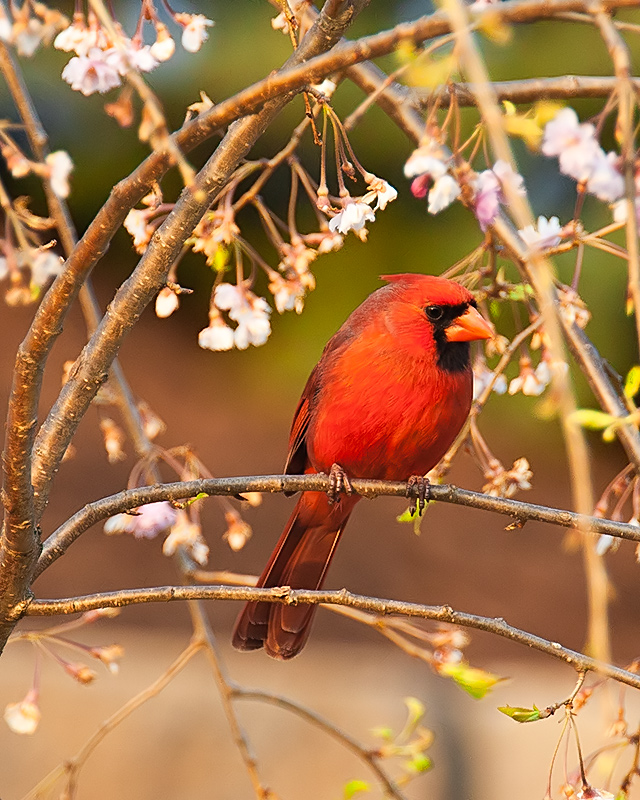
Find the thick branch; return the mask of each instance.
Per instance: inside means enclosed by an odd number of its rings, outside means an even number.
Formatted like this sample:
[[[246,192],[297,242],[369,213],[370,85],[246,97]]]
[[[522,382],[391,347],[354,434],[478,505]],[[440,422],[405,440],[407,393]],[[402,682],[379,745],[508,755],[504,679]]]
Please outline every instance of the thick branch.
[[[127,490],[87,505],[68,520],[46,540],[35,574],[37,576],[61,556],[80,535],[95,524],[116,514],[153,502],[165,501],[178,502],[203,494],[234,496],[242,492],[268,492],[327,491],[331,483],[326,475],[283,476],[220,478],[173,483]],[[640,527],[629,524],[523,502],[511,499],[494,497],[448,485],[431,485],[430,498],[436,501],[485,510],[507,515],[519,525],[529,520],[546,522],[563,527],[590,531],[599,534],[606,534],[640,543]],[[408,483],[358,479],[350,479],[353,490],[364,497],[390,496],[409,497]]]
[[[588,656],[509,625],[501,618],[490,618],[456,611],[448,606],[434,606],[375,598],[353,594],[344,589],[337,591],[292,590],[288,587],[263,588],[219,586],[166,586],[149,589],[131,589],[56,600],[33,600],[27,611],[28,616],[45,616],[76,613],[107,607],[122,607],[135,604],[201,599],[218,600],[258,601],[309,605],[324,604],[345,606],[380,615],[398,615],[438,621],[484,631],[497,635],[539,651],[568,664],[578,671],[592,671],[640,690],[640,676],[615,666],[601,662]]]

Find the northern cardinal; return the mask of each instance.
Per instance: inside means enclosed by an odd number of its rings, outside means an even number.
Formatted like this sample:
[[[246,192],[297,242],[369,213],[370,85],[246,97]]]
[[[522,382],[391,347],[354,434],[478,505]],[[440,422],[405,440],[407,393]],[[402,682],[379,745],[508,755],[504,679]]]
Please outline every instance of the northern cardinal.
[[[492,337],[492,329],[477,310],[472,294],[460,284],[443,278],[416,274],[383,275],[388,284],[375,291],[356,309],[329,342],[309,378],[296,411],[290,435],[285,474],[331,473],[339,478],[365,478],[401,481],[426,474],[444,455],[464,423],[472,403],[472,372],[470,360],[470,341]],[[335,503],[326,493],[306,492],[301,495],[257,586],[320,589],[341,534],[359,497],[343,493]],[[240,614],[233,635],[233,645],[242,651],[263,648],[273,658],[288,659],[299,653],[308,638],[316,606],[248,602]]]

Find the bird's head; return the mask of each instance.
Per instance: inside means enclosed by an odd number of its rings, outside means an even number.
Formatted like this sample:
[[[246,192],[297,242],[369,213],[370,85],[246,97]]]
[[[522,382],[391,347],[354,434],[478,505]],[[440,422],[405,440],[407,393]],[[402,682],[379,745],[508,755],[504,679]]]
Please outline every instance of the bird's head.
[[[391,328],[409,347],[416,347],[424,352],[433,353],[439,366],[447,372],[453,372],[469,368],[469,343],[474,340],[492,338],[494,332],[489,322],[478,312],[473,295],[463,286],[453,281],[440,277],[416,274],[381,275],[381,279],[391,284],[387,290],[390,296],[388,319]]]

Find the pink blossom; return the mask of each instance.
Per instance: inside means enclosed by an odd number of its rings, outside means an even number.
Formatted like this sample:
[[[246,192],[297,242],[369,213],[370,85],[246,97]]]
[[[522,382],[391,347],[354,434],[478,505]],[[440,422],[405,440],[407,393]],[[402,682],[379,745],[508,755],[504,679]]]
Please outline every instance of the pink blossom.
[[[161,532],[168,529],[176,522],[177,512],[166,500],[145,505],[140,507],[137,514],[117,514],[106,521],[104,528],[105,534],[128,533],[138,538],[153,538]]]
[[[62,73],[62,78],[71,85],[72,89],[82,92],[86,97],[96,92],[104,93],[121,85],[120,68],[119,62],[121,57],[114,48],[104,51],[98,48],[91,48],[86,56],[77,56],[71,59],[65,67]]]
[[[617,168],[618,157],[616,153],[610,152],[606,154],[600,149],[593,163],[592,171],[587,180],[587,191],[596,196],[602,201],[611,203],[621,198],[624,193],[624,181],[623,177]]]
[[[486,231],[494,222],[498,215],[501,203],[506,203],[508,193],[513,193],[521,195],[525,195],[524,182],[522,176],[514,171],[510,164],[502,160],[497,160],[492,170],[486,170],[479,174],[475,181],[474,187],[476,191],[474,210],[482,231]]]
[[[475,184],[476,193],[474,204],[474,211],[483,232],[487,230],[493,223],[498,215],[500,207],[501,189],[500,181],[492,170],[486,170],[479,174]]]
[[[575,111],[570,108],[563,108],[545,127],[544,137],[541,149],[546,156],[558,156],[561,172],[579,181],[585,181],[589,178],[602,151],[595,137],[595,127],[588,123],[580,123]]]

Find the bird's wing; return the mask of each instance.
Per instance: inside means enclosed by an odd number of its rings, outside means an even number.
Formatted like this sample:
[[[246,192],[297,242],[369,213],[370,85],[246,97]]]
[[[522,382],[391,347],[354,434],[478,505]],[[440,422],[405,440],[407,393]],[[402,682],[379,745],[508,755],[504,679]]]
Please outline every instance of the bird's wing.
[[[306,443],[306,437],[311,416],[311,405],[317,391],[318,377],[318,365],[313,370],[308,380],[295,412],[289,439],[289,448],[284,470],[285,474],[292,474],[297,475],[304,474],[309,464]]]

